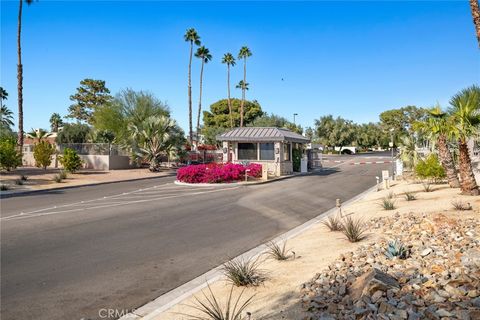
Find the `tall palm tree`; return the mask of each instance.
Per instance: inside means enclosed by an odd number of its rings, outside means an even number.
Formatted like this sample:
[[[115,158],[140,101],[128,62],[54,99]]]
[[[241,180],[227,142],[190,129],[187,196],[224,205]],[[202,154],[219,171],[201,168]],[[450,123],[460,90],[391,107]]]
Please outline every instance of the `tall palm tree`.
[[[451,153],[448,146],[448,141],[452,139],[455,128],[451,117],[449,117],[447,113],[442,111],[441,107],[438,104],[437,106],[429,110],[429,116],[425,121],[414,123],[414,128],[427,135],[428,138],[433,142],[435,142],[438,149],[439,159],[445,170],[450,187],[455,188],[460,187],[457,170]]]
[[[480,10],[478,0],[470,0],[471,11],[474,25],[475,27],[477,40],[480,48]]]
[[[400,151],[399,156],[403,163],[406,169],[412,170],[418,162],[419,156],[417,149],[417,142],[416,138],[412,135],[404,135],[399,138]]]
[[[22,153],[24,137],[23,124],[23,69],[21,53],[21,38],[22,20],[23,0],[19,0],[18,26],[17,31],[17,53],[18,57],[17,72],[17,79],[18,83],[17,87],[18,93],[18,143],[20,151]],[[34,1],[32,0],[25,0],[28,6]]]
[[[192,118],[192,101],[191,78],[191,70],[193,51],[193,46],[194,44],[198,46],[201,44],[200,37],[197,32],[194,28],[189,28],[186,32],[183,39],[187,42],[190,42],[190,53],[189,57],[188,78],[188,96],[189,102],[188,100],[189,106],[189,133],[190,143],[194,144],[193,143],[193,132],[192,125],[193,127]]]
[[[0,87],[0,107],[3,107],[4,106],[3,102],[4,100],[8,100],[8,94],[6,90],[2,87]]]
[[[195,54],[196,57],[201,59],[201,65],[200,80],[199,101],[197,120],[197,124],[196,128],[197,134],[197,143],[198,141],[198,137],[200,129],[201,104],[202,100],[202,94],[203,76],[204,64],[209,62],[212,58],[212,56],[209,51],[209,49],[204,46],[198,48],[196,53]]]
[[[231,102],[230,93],[230,66],[235,66],[236,62],[235,63],[235,59],[231,53],[225,53],[222,59],[222,63],[227,65],[227,92],[228,94],[227,99],[229,111],[230,121],[231,128],[233,128],[233,118]]]
[[[51,126],[51,131],[54,132],[58,132],[59,128],[60,127],[64,124],[63,123],[61,116],[57,113],[53,113],[51,116],[49,121]]]
[[[4,105],[3,104],[0,108],[0,121],[1,127],[9,127],[14,125],[13,120],[13,114],[11,110],[9,109]]]
[[[238,55],[238,59],[243,59],[244,61],[244,74],[243,83],[247,84],[246,79],[246,64],[247,58],[251,56],[252,54],[249,48],[245,46],[243,46],[240,50]],[[244,113],[244,108],[245,98],[246,88],[242,86],[242,97],[240,109],[240,127],[243,127]]]
[[[242,81],[241,79],[238,84],[236,86],[237,89],[248,90],[249,90],[249,83],[244,83],[243,79]]]
[[[479,189],[474,176],[471,160],[467,143],[472,138],[478,135],[480,120],[480,87],[474,85],[459,92],[451,98],[449,111],[452,116],[455,127],[455,134],[458,140],[459,154],[459,168],[461,180],[461,187],[462,193],[472,195],[479,195]]]
[[[28,137],[35,140],[36,138],[37,142],[39,142],[43,139],[48,137],[51,136],[51,133],[48,133],[46,130],[42,129],[36,129],[38,130],[32,129],[32,131],[28,133],[27,134]]]

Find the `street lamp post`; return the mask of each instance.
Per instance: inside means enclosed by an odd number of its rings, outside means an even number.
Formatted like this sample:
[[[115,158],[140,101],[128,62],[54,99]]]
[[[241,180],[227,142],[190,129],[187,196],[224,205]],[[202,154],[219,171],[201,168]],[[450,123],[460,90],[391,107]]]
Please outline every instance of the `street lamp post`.
[[[294,120],[296,120],[296,116],[298,116],[298,113],[294,113],[293,116],[293,124],[296,125],[296,121]]]

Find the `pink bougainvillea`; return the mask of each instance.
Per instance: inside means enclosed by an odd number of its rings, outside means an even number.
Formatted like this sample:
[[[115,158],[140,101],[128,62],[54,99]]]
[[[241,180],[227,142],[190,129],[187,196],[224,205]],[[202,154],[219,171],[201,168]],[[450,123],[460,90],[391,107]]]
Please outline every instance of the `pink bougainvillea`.
[[[247,173],[249,177],[261,177],[262,166],[260,164],[252,163],[247,166],[239,164],[228,163],[224,164],[210,163],[212,164],[207,164],[191,165],[178,169],[177,174],[177,180],[188,183],[226,183],[238,181],[245,179],[245,173]]]

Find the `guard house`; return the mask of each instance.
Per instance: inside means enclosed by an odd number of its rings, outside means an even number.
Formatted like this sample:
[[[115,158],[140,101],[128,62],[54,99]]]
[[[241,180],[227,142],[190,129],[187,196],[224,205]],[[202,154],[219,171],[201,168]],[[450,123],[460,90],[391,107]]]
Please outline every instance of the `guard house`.
[[[292,151],[294,148],[300,150],[303,157],[306,144],[310,142],[308,138],[284,128],[268,127],[241,127],[224,133],[216,137],[218,141],[222,141],[223,162],[243,163],[248,162],[253,162],[267,165],[269,174],[279,176],[293,173]]]

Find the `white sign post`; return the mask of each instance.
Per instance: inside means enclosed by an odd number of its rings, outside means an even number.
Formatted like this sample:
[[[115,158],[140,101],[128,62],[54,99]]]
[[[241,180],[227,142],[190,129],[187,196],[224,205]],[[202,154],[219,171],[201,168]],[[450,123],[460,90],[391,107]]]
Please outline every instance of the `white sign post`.
[[[382,180],[384,188],[384,189],[388,189],[389,187],[389,171],[387,170],[382,170]]]

